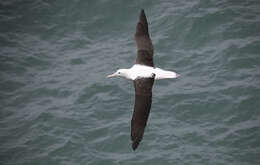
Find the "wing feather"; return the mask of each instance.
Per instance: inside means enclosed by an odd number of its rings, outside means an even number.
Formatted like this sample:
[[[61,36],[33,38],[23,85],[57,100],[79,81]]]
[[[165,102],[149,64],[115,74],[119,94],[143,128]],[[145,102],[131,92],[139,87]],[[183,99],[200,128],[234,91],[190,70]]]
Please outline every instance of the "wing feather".
[[[134,80],[135,94],[135,101],[134,110],[131,122],[131,133],[132,147],[134,151],[138,146],[142,139],[149,115],[152,102],[152,89],[154,81],[154,76],[151,78],[143,78]]]
[[[153,61],[153,47],[152,42],[149,35],[148,24],[147,19],[145,15],[144,10],[142,10],[139,17],[139,21],[136,26],[136,30],[135,37],[137,48],[137,53],[136,64],[140,64],[149,66],[153,67],[154,66]]]

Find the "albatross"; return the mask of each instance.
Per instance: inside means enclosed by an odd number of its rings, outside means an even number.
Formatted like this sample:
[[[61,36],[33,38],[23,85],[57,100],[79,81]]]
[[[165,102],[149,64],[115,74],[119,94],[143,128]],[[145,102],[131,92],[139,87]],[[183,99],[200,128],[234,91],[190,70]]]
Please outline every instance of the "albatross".
[[[114,73],[107,76],[108,78],[113,77],[124,77],[128,79],[133,80],[135,89],[135,102],[134,109],[131,122],[131,133],[132,149],[135,150],[138,146],[142,139],[149,115],[152,101],[152,88],[155,80],[162,79],[173,79],[179,77],[179,74],[172,71],[164,70],[154,66],[153,59],[153,47],[152,42],[149,35],[147,18],[143,9],[142,8],[139,18],[139,20],[136,26],[136,30],[135,37],[137,49],[137,55],[136,62],[131,68],[127,69],[119,69]]]

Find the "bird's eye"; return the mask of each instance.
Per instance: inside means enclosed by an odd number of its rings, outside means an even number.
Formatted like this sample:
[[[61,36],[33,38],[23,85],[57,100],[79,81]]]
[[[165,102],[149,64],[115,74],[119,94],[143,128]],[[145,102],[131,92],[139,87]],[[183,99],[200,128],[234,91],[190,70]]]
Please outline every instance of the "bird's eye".
[[[117,73],[120,74],[120,72]]]

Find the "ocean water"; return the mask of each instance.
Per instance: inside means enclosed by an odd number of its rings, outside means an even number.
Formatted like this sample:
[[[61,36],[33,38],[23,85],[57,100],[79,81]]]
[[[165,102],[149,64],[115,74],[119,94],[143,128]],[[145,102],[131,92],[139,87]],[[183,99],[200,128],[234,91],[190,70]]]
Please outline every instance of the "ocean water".
[[[7,165],[117,165],[121,164],[180,165],[260,165],[260,0],[221,0],[217,1],[197,0],[143,0],[139,1],[101,0],[73,0],[69,1],[31,0],[0,0],[0,165]],[[134,64],[136,56],[136,47],[134,39],[135,28],[141,8],[145,10],[154,47],[154,61],[156,66],[182,74],[179,79],[156,81],[153,88],[153,104],[143,140],[136,151],[132,151],[130,137],[130,125],[134,101],[134,88],[132,82],[121,78],[108,80],[105,76],[120,68],[128,68]]]

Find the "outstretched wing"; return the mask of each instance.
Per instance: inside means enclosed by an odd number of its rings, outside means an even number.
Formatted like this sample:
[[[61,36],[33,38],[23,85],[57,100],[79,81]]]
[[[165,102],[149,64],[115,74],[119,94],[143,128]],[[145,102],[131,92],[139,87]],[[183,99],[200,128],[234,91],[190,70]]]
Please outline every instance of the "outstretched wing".
[[[135,37],[137,48],[137,53],[136,64],[139,64],[153,67],[154,66],[153,61],[153,47],[152,42],[149,35],[148,25],[147,20],[145,15],[144,10],[142,10],[139,17],[139,21],[136,26],[136,30]]]
[[[152,89],[154,81],[154,76],[150,78],[142,78],[134,80],[135,94],[135,101],[134,110],[131,122],[131,133],[132,147],[134,151],[137,148],[143,137],[144,132],[147,121],[149,116],[152,100]]]

